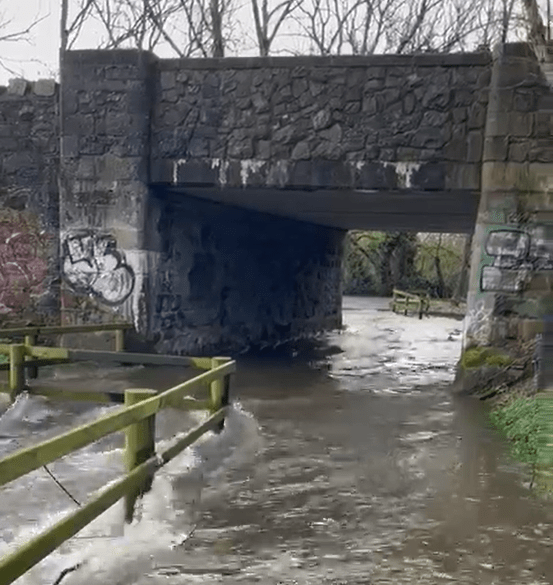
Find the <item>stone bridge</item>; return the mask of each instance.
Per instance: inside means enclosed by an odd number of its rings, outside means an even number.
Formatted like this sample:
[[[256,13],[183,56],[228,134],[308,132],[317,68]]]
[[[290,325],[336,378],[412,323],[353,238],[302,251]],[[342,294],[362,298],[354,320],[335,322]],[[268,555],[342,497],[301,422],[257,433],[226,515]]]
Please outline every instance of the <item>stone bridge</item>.
[[[61,89],[15,81],[0,98],[0,150],[9,138],[18,152],[3,155],[2,192],[7,255],[13,254],[9,234],[32,230],[32,243],[23,252],[40,264],[31,292],[4,303],[4,313],[14,320],[24,306],[38,317],[78,322],[121,317],[133,320],[141,334],[161,351],[184,352],[238,351],[341,325],[340,276],[343,237],[347,229],[472,232],[475,227],[467,339],[482,342],[511,335],[540,312],[529,290],[544,292],[543,270],[552,270],[553,251],[545,231],[553,150],[551,139],[553,100],[538,60],[526,44],[500,46],[496,56],[490,54],[161,60],[148,53],[131,51],[80,51],[67,53],[62,68]],[[4,268],[5,291],[10,289],[10,272]],[[58,177],[59,191],[52,187],[52,178]],[[28,222],[17,232],[16,221]]]

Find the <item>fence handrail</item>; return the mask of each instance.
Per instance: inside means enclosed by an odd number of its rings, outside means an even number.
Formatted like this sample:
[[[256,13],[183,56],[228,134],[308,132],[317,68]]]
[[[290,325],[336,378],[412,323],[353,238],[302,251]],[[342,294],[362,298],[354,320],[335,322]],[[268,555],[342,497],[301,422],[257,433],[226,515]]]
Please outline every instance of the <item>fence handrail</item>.
[[[32,539],[16,550],[0,559],[0,585],[6,585],[11,583],[39,562],[119,500],[125,496],[131,488],[153,474],[205,433],[220,422],[226,414],[226,406],[216,412],[206,420],[166,449],[161,453],[150,458],[119,479],[100,491],[83,506],[62,519],[45,531]]]
[[[408,297],[408,298],[423,299],[423,300],[428,297],[428,294],[418,294],[410,293],[396,289],[393,289],[393,295],[396,296],[396,295]]]
[[[17,328],[0,329],[0,338],[13,336],[26,335],[45,335],[94,332],[113,331],[130,329],[135,328],[133,324],[125,322],[121,323],[98,324],[88,325],[47,326],[32,326]]]
[[[164,391],[157,395],[132,406],[122,407],[116,411],[38,444],[17,451],[0,460],[0,487],[28,473],[69,453],[94,442],[107,435],[154,415],[184,393],[199,386],[210,383],[236,371],[236,365],[233,360],[225,364],[203,373],[183,383]]]
[[[430,298],[428,293],[417,294],[399,290],[394,288],[391,308],[393,312],[396,312],[396,308],[400,307],[406,316],[408,314],[409,306],[413,301],[420,320],[422,318],[423,314],[428,312],[430,305]]]
[[[181,356],[154,354],[148,354],[118,351],[85,350],[73,349],[62,347],[49,347],[30,345],[25,345],[24,355],[39,359],[54,360],[118,362],[123,363],[136,363],[154,365],[164,365],[189,366],[201,369],[211,369],[211,358],[205,357]],[[9,355],[12,344],[0,343],[0,355]],[[27,361],[25,367],[31,366]]]

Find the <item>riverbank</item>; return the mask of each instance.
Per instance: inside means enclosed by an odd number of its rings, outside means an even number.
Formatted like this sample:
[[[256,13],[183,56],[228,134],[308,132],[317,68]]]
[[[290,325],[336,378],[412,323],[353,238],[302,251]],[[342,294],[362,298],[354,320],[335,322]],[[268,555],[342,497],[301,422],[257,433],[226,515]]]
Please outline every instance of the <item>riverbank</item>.
[[[474,347],[464,350],[457,365],[453,389],[455,393],[468,394],[483,400],[492,400],[496,403],[508,402],[510,395],[522,395],[527,396],[535,393],[535,360],[537,353],[537,342],[535,338],[524,342],[512,340],[500,348],[490,347]]]

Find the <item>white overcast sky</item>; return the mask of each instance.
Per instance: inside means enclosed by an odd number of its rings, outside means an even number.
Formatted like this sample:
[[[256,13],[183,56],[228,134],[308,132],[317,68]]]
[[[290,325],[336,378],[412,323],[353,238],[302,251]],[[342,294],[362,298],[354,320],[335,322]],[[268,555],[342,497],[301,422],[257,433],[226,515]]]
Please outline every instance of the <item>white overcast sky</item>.
[[[60,14],[61,0],[0,0],[0,24],[9,21],[9,25],[0,30],[0,37],[4,34],[24,29],[37,18],[44,18],[30,33],[30,42],[0,42],[0,64],[3,63],[12,71],[8,71],[0,65],[0,85],[7,85],[10,78],[23,77],[31,81],[41,78],[52,78],[58,76],[58,59],[60,39]],[[78,43],[74,48],[95,48],[100,38],[101,28],[89,20],[80,35]],[[174,53],[168,48],[158,47],[155,52],[161,57],[174,57]],[[78,0],[69,0],[70,6],[69,21],[78,11]],[[256,53],[241,47],[240,53],[244,55]],[[249,10],[245,17],[246,22],[249,17]]]
[[[60,38],[60,10],[61,0],[0,0],[0,24],[8,22],[7,26],[0,28],[0,37],[4,34],[23,29],[38,18],[44,18],[31,32],[29,42],[0,42],[0,63],[4,63],[12,71],[8,71],[0,65],[0,85],[6,85],[11,77],[23,77],[29,80],[58,77],[58,57]],[[79,39],[79,44],[74,48],[94,48],[98,42],[101,31],[89,20]],[[274,47],[275,49],[291,47],[290,43],[297,44],[296,34],[291,41],[291,32],[287,31],[286,35],[281,35]],[[243,55],[254,54],[253,45],[243,40],[244,46],[240,47],[239,53]],[[78,0],[70,0],[70,17],[76,15]],[[168,49],[166,55],[162,47],[155,50],[161,58],[175,55]],[[247,10],[238,21],[244,25],[250,19],[250,12]],[[542,15],[546,14],[545,8],[547,0],[538,0],[543,10]],[[250,32],[248,29],[240,38],[245,39]],[[243,2],[243,10],[249,4]],[[281,33],[287,28],[285,24]]]
[[[0,12],[1,22],[11,21],[8,26],[0,31],[0,35],[25,28],[38,17],[45,16],[44,20],[33,29],[30,42],[0,42],[0,57],[7,67],[15,71],[17,76],[0,67],[0,84],[5,86],[10,78],[21,76],[31,80],[47,77],[54,77],[57,73],[58,65],[60,5],[60,0],[0,0]]]

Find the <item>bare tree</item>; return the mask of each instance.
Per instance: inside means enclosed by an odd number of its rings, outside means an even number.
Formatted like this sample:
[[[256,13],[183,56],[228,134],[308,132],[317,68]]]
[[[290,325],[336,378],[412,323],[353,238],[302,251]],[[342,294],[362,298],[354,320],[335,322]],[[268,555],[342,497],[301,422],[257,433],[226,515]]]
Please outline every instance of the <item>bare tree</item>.
[[[268,56],[270,52],[271,46],[279,30],[284,22],[293,12],[297,7],[301,5],[301,0],[283,0],[271,6],[269,0],[251,0],[251,5],[254,18],[254,23],[258,49],[260,56]]]
[[[517,14],[515,0],[304,0],[297,11],[296,20],[303,36],[307,39],[313,51],[322,55],[348,53],[355,54],[437,52],[466,51],[482,45],[490,46],[499,40],[505,42],[513,29]]]
[[[5,5],[2,0],[0,0],[0,43],[31,42],[32,38],[32,33],[38,24],[48,16],[35,16],[31,22],[27,25],[22,27],[15,27],[14,24],[13,19],[8,17],[7,14],[3,8]],[[0,57],[0,67],[13,74],[16,75],[18,74],[6,64],[6,59]]]
[[[542,44],[546,39],[546,26],[544,25],[539,5],[537,0],[521,0],[526,14],[529,36],[532,41]]]
[[[169,46],[178,57],[195,56],[212,57],[223,57],[232,27],[231,18],[234,11],[234,0],[80,0],[79,10],[71,20],[69,25],[62,25],[62,31],[66,31],[65,47],[72,48],[76,44],[87,21],[92,19],[99,23],[104,32],[103,39],[99,45],[100,48],[111,49],[126,47],[134,47],[140,49],[153,50],[163,44]]]

